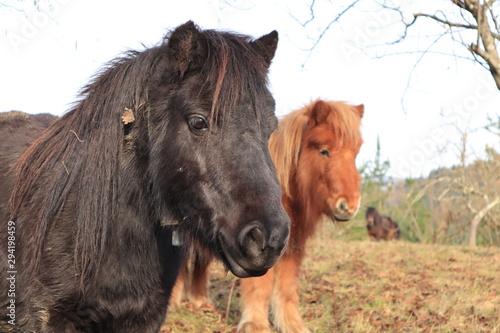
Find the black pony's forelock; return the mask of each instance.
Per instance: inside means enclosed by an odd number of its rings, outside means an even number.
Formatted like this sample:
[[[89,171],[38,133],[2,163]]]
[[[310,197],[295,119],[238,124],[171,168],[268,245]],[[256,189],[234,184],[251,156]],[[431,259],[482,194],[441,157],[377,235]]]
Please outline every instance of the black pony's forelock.
[[[242,92],[248,93],[252,101],[258,101],[264,90],[267,89],[267,66],[263,58],[256,53],[255,50],[251,50],[251,39],[247,36],[226,32],[221,32],[213,30],[207,30],[202,32],[207,41],[208,54],[208,58],[202,70],[206,77],[205,85],[215,87],[213,92],[210,116],[211,120],[217,122],[218,120],[223,121],[227,114],[233,112]],[[253,105],[258,118],[261,113],[260,111],[261,105]]]

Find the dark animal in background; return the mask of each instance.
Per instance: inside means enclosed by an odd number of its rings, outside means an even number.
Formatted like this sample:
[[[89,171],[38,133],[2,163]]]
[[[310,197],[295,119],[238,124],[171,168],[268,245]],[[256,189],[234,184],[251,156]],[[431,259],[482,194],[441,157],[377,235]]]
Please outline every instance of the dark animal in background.
[[[394,221],[388,216],[381,216],[377,210],[373,207],[368,207],[366,213],[367,228],[370,239],[375,240],[395,240],[400,239],[400,231],[398,223]]]
[[[302,320],[299,310],[300,267],[306,251],[306,241],[311,238],[325,216],[335,221],[347,221],[356,215],[360,202],[360,176],[355,164],[356,157],[362,143],[360,128],[361,120],[364,113],[364,105],[354,106],[341,102],[319,100],[285,116],[280,122],[277,129],[272,135],[269,142],[270,152],[276,167],[283,194],[282,201],[292,221],[289,244],[284,255],[268,273],[261,277],[240,279],[242,315],[237,332],[271,332],[268,318],[270,307],[275,327],[279,332],[309,332]],[[183,271],[174,290],[172,301],[178,304],[185,296],[197,306],[208,302],[208,261],[205,253],[190,249],[191,256],[185,259]]]
[[[242,277],[263,275],[280,258],[288,239],[290,221],[281,203],[281,190],[267,146],[268,138],[277,126],[273,99],[267,87],[267,73],[277,45],[277,33],[273,32],[256,40],[233,33],[201,29],[189,22],[172,31],[160,45],[141,52],[130,52],[124,57],[111,62],[82,92],[81,101],[34,140],[15,163],[11,173],[1,175],[0,183],[4,185],[5,177],[14,177],[9,204],[4,214],[0,234],[0,308],[0,332],[118,332],[157,332],[164,320],[170,294],[178,273],[182,252],[175,242],[184,234],[224,262],[235,275]],[[13,319],[6,307],[15,301],[15,326],[10,323]],[[8,274],[15,274],[15,295],[6,293],[13,283]],[[14,152],[6,157],[0,164],[11,163]],[[8,244],[16,247],[9,259]],[[0,139],[0,151],[8,149]],[[13,226],[14,237],[6,231]]]
[[[12,111],[0,113],[0,133],[1,137],[0,142],[0,215],[0,221],[8,221],[9,217],[7,211],[7,202],[14,183],[14,178],[7,176],[8,171],[12,168],[13,164],[19,157],[33,140],[40,136],[43,131],[58,118],[48,113],[31,115],[20,111]]]

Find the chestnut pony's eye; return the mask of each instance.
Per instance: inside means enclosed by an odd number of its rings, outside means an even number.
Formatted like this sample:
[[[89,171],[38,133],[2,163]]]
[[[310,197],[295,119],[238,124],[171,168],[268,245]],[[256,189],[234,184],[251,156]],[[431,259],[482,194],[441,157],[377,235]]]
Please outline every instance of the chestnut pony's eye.
[[[319,151],[319,152],[322,156],[329,157],[329,150],[325,148],[321,148]]]
[[[201,131],[207,130],[208,128],[207,120],[202,116],[198,115],[192,115],[188,117],[188,123],[191,130],[196,132]]]

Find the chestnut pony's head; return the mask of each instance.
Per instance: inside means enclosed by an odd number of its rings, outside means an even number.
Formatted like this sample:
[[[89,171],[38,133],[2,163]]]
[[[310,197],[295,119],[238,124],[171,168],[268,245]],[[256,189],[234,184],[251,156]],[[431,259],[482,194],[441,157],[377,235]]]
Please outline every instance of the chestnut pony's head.
[[[361,179],[355,164],[355,160],[362,143],[360,128],[361,121],[364,111],[364,105],[354,106],[341,102],[324,101],[319,100],[286,116],[281,120],[277,131],[272,134],[270,141],[270,149],[278,174],[284,196],[292,201],[301,203],[307,215],[312,218],[326,215],[337,221],[347,221],[355,216],[360,206],[360,185]]]

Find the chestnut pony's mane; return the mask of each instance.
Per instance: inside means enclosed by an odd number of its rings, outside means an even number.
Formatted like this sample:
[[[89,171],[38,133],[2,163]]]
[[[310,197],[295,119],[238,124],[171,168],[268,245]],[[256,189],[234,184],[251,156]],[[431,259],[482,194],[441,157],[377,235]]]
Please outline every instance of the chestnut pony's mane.
[[[290,175],[297,166],[301,150],[303,136],[307,129],[311,121],[312,110],[318,101],[304,107],[285,116],[280,122],[278,128],[271,136],[269,143],[270,152],[277,170],[277,175],[282,187],[284,194],[289,197],[292,197],[289,185]],[[329,126],[343,145],[357,145],[362,141],[361,134],[359,130],[360,122],[360,117],[354,106],[342,102],[334,101],[323,102],[328,110],[325,125]]]

